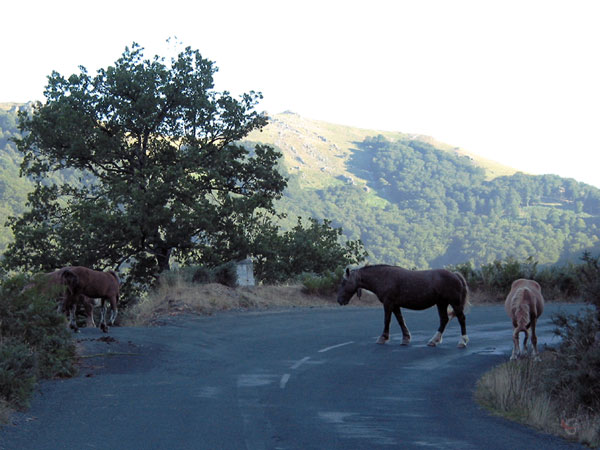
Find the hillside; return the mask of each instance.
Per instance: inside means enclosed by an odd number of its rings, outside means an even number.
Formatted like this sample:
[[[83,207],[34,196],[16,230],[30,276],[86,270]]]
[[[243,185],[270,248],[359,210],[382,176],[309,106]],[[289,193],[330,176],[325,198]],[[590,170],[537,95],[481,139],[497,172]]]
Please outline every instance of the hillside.
[[[335,227],[341,227],[345,237],[352,240],[361,239],[370,255],[369,262],[396,264],[415,268],[437,267],[470,262],[476,266],[511,257],[526,259],[530,257],[542,264],[577,260],[585,250],[596,252],[600,249],[600,190],[588,185],[554,175],[532,176],[479,157],[474,154],[424,136],[355,128],[307,119],[292,113],[272,115],[269,126],[248,136],[244,144],[262,143],[271,144],[282,152],[281,170],[289,177],[288,188],[276,207],[288,217],[282,222],[283,229],[295,226],[297,216],[330,220]],[[18,135],[15,104],[0,104],[0,221],[4,224],[7,218],[23,211],[30,184],[19,176],[20,155],[10,138]],[[0,253],[11,239],[10,229],[3,227],[0,231]],[[74,173],[67,173],[59,177],[74,177]]]
[[[358,144],[366,138],[380,135],[392,142],[414,140],[429,144],[440,150],[470,158],[475,165],[485,170],[487,179],[514,174],[517,170],[484,158],[460,148],[441,143],[428,136],[385,131],[371,130],[333,124],[321,121],[304,118],[290,111],[270,116],[270,122],[263,130],[252,132],[246,141],[267,143],[276,147],[282,151],[284,164],[291,174],[298,174],[302,188],[322,188],[340,180],[366,186],[367,180],[359,178],[348,170],[346,163],[353,151],[358,151]]]
[[[307,119],[292,113],[272,115],[270,123],[263,131],[251,134],[247,141],[266,143],[277,147],[283,154],[283,170],[288,172],[289,186],[279,208],[292,219],[298,216],[332,220],[334,226],[342,227],[348,239],[361,239],[370,253],[370,262],[382,262],[421,268],[469,262],[479,265],[510,257],[521,259],[531,258],[543,264],[578,259],[584,250],[597,251],[599,242],[600,189],[553,175],[535,176],[526,174],[425,136],[354,128]]]

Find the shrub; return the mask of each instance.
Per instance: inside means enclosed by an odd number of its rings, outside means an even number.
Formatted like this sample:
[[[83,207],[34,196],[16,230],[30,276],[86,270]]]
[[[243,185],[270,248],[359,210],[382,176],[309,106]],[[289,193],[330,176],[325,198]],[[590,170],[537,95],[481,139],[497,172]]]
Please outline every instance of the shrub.
[[[173,287],[180,281],[188,283],[196,283],[200,284],[213,283],[219,283],[231,287],[237,287],[237,265],[233,262],[228,262],[212,268],[208,268],[203,266],[194,265],[181,267],[176,269],[163,272],[160,277],[160,283]]]
[[[551,392],[573,408],[581,406],[587,407],[597,411],[600,410],[600,343],[597,336],[600,331],[600,325],[596,316],[596,311],[590,309],[577,315],[556,314],[553,318],[553,322],[557,327],[554,332],[562,338],[561,342],[556,351],[557,357],[554,365],[546,378],[548,388]]]
[[[7,339],[0,343],[0,396],[10,404],[18,408],[22,408],[27,407],[36,382],[36,358],[30,347],[23,343],[15,339]]]
[[[340,267],[334,271],[326,273],[322,275],[318,275],[306,273],[301,275],[300,279],[303,286],[303,292],[315,295],[330,295],[335,293],[339,286],[343,276],[344,269]]]
[[[204,267],[197,267],[194,271],[192,279],[192,282],[195,283],[201,284],[205,284],[210,282],[212,278],[212,274],[210,270]]]
[[[214,280],[218,283],[231,287],[237,287],[237,265],[233,262],[229,262],[218,266],[214,270]]]
[[[34,288],[23,291],[26,279],[21,275],[0,281],[0,356],[0,397],[13,406],[19,408],[25,405],[37,379],[70,376],[74,375],[76,371],[74,364],[75,348],[72,333],[67,329],[64,316],[58,313],[55,299],[49,294],[43,294]]]

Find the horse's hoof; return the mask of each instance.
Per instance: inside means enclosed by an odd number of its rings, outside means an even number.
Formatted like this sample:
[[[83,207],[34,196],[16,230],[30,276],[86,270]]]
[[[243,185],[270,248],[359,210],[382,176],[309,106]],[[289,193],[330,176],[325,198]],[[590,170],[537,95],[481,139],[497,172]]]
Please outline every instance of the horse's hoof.
[[[386,343],[389,339],[390,338],[386,338],[382,336],[380,336],[377,341],[376,343],[381,345]]]
[[[410,343],[410,339],[403,339],[401,345],[406,346],[408,346]]]
[[[427,345],[431,347],[436,347],[438,344],[438,342],[432,340],[430,341],[429,341]]]
[[[458,348],[466,348],[467,345],[469,341],[469,338],[465,335],[463,336],[462,336],[457,345]]]

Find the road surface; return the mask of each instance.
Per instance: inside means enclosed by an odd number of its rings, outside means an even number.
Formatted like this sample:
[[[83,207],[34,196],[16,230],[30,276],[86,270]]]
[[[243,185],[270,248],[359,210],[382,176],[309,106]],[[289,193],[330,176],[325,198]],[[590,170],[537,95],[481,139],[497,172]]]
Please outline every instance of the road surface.
[[[512,346],[511,325],[502,306],[474,306],[466,317],[470,343],[466,349],[455,348],[460,333],[457,321],[451,321],[441,345],[434,349],[425,345],[438,327],[437,309],[403,312],[413,337],[410,346],[401,346],[401,328],[393,321],[391,341],[385,345],[374,344],[383,327],[383,308],[308,308],[271,312],[230,312],[209,317],[183,316],[167,318],[163,326],[150,328],[113,327],[107,336],[96,329],[82,329],[78,336],[85,353],[80,372],[76,378],[41,382],[29,410],[16,415],[12,423],[0,430],[0,449],[249,449],[532,449],[584,448],[489,414],[473,401],[476,380],[488,369],[509,359]],[[538,324],[539,347],[556,343],[550,318],[558,309],[574,313],[581,305],[548,304]]]

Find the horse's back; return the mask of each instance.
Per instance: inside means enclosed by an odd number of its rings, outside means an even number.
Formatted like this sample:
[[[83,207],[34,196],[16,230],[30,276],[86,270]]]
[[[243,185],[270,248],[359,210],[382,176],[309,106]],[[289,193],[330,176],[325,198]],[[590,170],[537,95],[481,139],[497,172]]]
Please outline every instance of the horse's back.
[[[97,298],[116,296],[119,292],[119,282],[116,273],[98,271],[82,266],[74,266],[69,268],[69,269],[77,275],[83,288],[82,293],[88,297]]]
[[[518,279],[512,282],[510,291],[505,302],[505,309],[507,314],[512,317],[514,308],[516,307],[518,303],[525,301],[529,303],[530,309],[537,318],[543,313],[544,307],[544,299],[541,292],[541,286],[536,281],[527,279]]]

